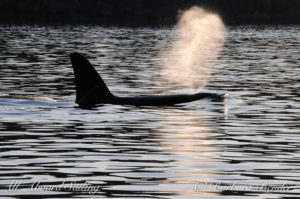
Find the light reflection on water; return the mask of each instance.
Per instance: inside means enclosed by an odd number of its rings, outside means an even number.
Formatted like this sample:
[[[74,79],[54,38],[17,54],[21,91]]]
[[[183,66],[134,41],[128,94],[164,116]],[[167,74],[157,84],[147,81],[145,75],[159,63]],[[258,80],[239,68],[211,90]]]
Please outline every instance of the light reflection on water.
[[[155,197],[176,198],[222,198],[238,196],[238,198],[272,198],[295,197],[299,195],[299,163],[300,157],[299,114],[300,110],[299,99],[299,66],[300,62],[298,54],[300,39],[298,26],[261,27],[229,27],[226,34],[227,42],[218,61],[214,64],[214,73],[207,90],[228,91],[232,98],[227,103],[215,104],[205,101],[200,101],[173,107],[159,107],[155,108],[143,107],[101,105],[91,110],[79,109],[73,101],[75,97],[72,71],[68,54],[74,51],[85,53],[101,74],[113,92],[120,95],[156,94],[166,92],[180,93],[187,90],[174,87],[163,80],[160,76],[160,62],[159,57],[161,50],[169,45],[168,34],[172,34],[169,28],[129,28],[86,26],[64,27],[45,27],[18,26],[0,28],[0,74],[1,94],[15,93],[55,98],[59,102],[46,102],[0,98],[1,157],[0,162],[0,177],[1,195],[13,198],[25,198],[34,195],[38,197],[51,198],[91,197],[87,191],[65,191],[25,190],[20,187],[16,190],[3,190],[14,182],[19,182],[26,188],[39,181],[42,185],[59,185],[73,182],[82,183],[87,182],[92,185],[100,187],[94,197],[151,198]],[[230,185],[235,182],[242,185],[261,185],[266,182],[277,185],[285,183],[292,186],[292,191],[285,192],[213,190],[194,191],[195,184],[204,180],[213,183],[220,181],[223,185]]]

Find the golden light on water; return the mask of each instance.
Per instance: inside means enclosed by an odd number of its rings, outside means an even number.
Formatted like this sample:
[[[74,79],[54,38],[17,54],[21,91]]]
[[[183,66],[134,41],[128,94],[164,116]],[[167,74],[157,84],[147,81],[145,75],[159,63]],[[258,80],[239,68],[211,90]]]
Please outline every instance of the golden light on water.
[[[211,138],[211,122],[202,117],[205,113],[200,111],[168,109],[165,109],[160,112],[165,118],[160,122],[161,126],[154,131],[156,137],[159,138],[159,145],[165,149],[162,153],[167,154],[173,157],[179,157],[172,161],[172,169],[166,171],[166,175],[172,175],[172,177],[165,179],[161,184],[172,187],[179,186],[175,193],[179,196],[193,195],[194,197],[207,196],[216,196],[221,195],[218,193],[210,192],[207,188],[202,190],[195,189],[196,185],[206,179],[214,181],[218,181],[213,176],[219,171],[216,169],[210,169],[211,166],[215,167],[218,163],[218,155],[217,150]]]
[[[199,7],[193,7],[182,13],[176,26],[174,31],[178,31],[178,35],[173,40],[169,50],[168,50],[162,54],[163,65],[162,70],[162,76],[169,81],[183,87],[199,89],[203,88],[208,83],[212,70],[211,71],[212,63],[217,59],[220,49],[224,42],[224,33],[225,27],[221,19],[217,14],[209,12]]]

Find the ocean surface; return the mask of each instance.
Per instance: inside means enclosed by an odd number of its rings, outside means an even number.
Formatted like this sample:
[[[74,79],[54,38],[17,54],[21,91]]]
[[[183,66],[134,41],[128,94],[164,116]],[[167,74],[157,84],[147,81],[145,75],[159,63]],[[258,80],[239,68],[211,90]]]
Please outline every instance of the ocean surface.
[[[255,199],[299,198],[300,192],[300,26],[247,26],[227,27],[225,35],[227,41],[221,50],[219,58],[212,63],[213,73],[205,90],[220,93],[227,92],[230,96],[227,101],[215,103],[205,100],[174,106],[158,107],[143,107],[112,105],[99,105],[90,109],[79,108],[75,103],[75,89],[73,72],[68,55],[73,52],[85,53],[114,94],[121,96],[151,94],[194,92],[195,90],[172,85],[161,77],[161,54],[168,46],[174,30],[168,27],[109,27],[81,25],[81,26],[0,26],[0,195],[2,199],[45,198],[163,198]],[[17,94],[21,96],[47,97],[56,99],[57,102],[23,99],[1,98],[8,94]]]

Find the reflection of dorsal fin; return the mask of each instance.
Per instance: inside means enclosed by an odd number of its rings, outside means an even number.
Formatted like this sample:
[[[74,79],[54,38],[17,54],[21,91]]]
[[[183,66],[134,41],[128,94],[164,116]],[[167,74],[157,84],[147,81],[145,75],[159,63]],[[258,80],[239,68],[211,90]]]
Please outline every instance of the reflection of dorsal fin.
[[[84,56],[78,53],[72,53],[70,56],[72,65],[74,70],[76,87],[76,103],[77,103],[82,106],[89,106],[94,105],[94,104],[103,102],[104,103],[113,96],[104,82],[100,76],[94,68]]]

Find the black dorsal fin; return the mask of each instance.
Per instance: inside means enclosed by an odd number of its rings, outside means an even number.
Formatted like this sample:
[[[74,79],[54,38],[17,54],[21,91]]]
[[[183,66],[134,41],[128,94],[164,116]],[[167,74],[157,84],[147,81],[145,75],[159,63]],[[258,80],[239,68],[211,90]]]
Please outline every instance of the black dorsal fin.
[[[96,104],[97,103],[104,103],[113,96],[101,77],[87,59],[82,55],[78,53],[72,53],[70,56],[75,76],[76,90],[76,103],[80,105],[81,106],[91,106]]]

